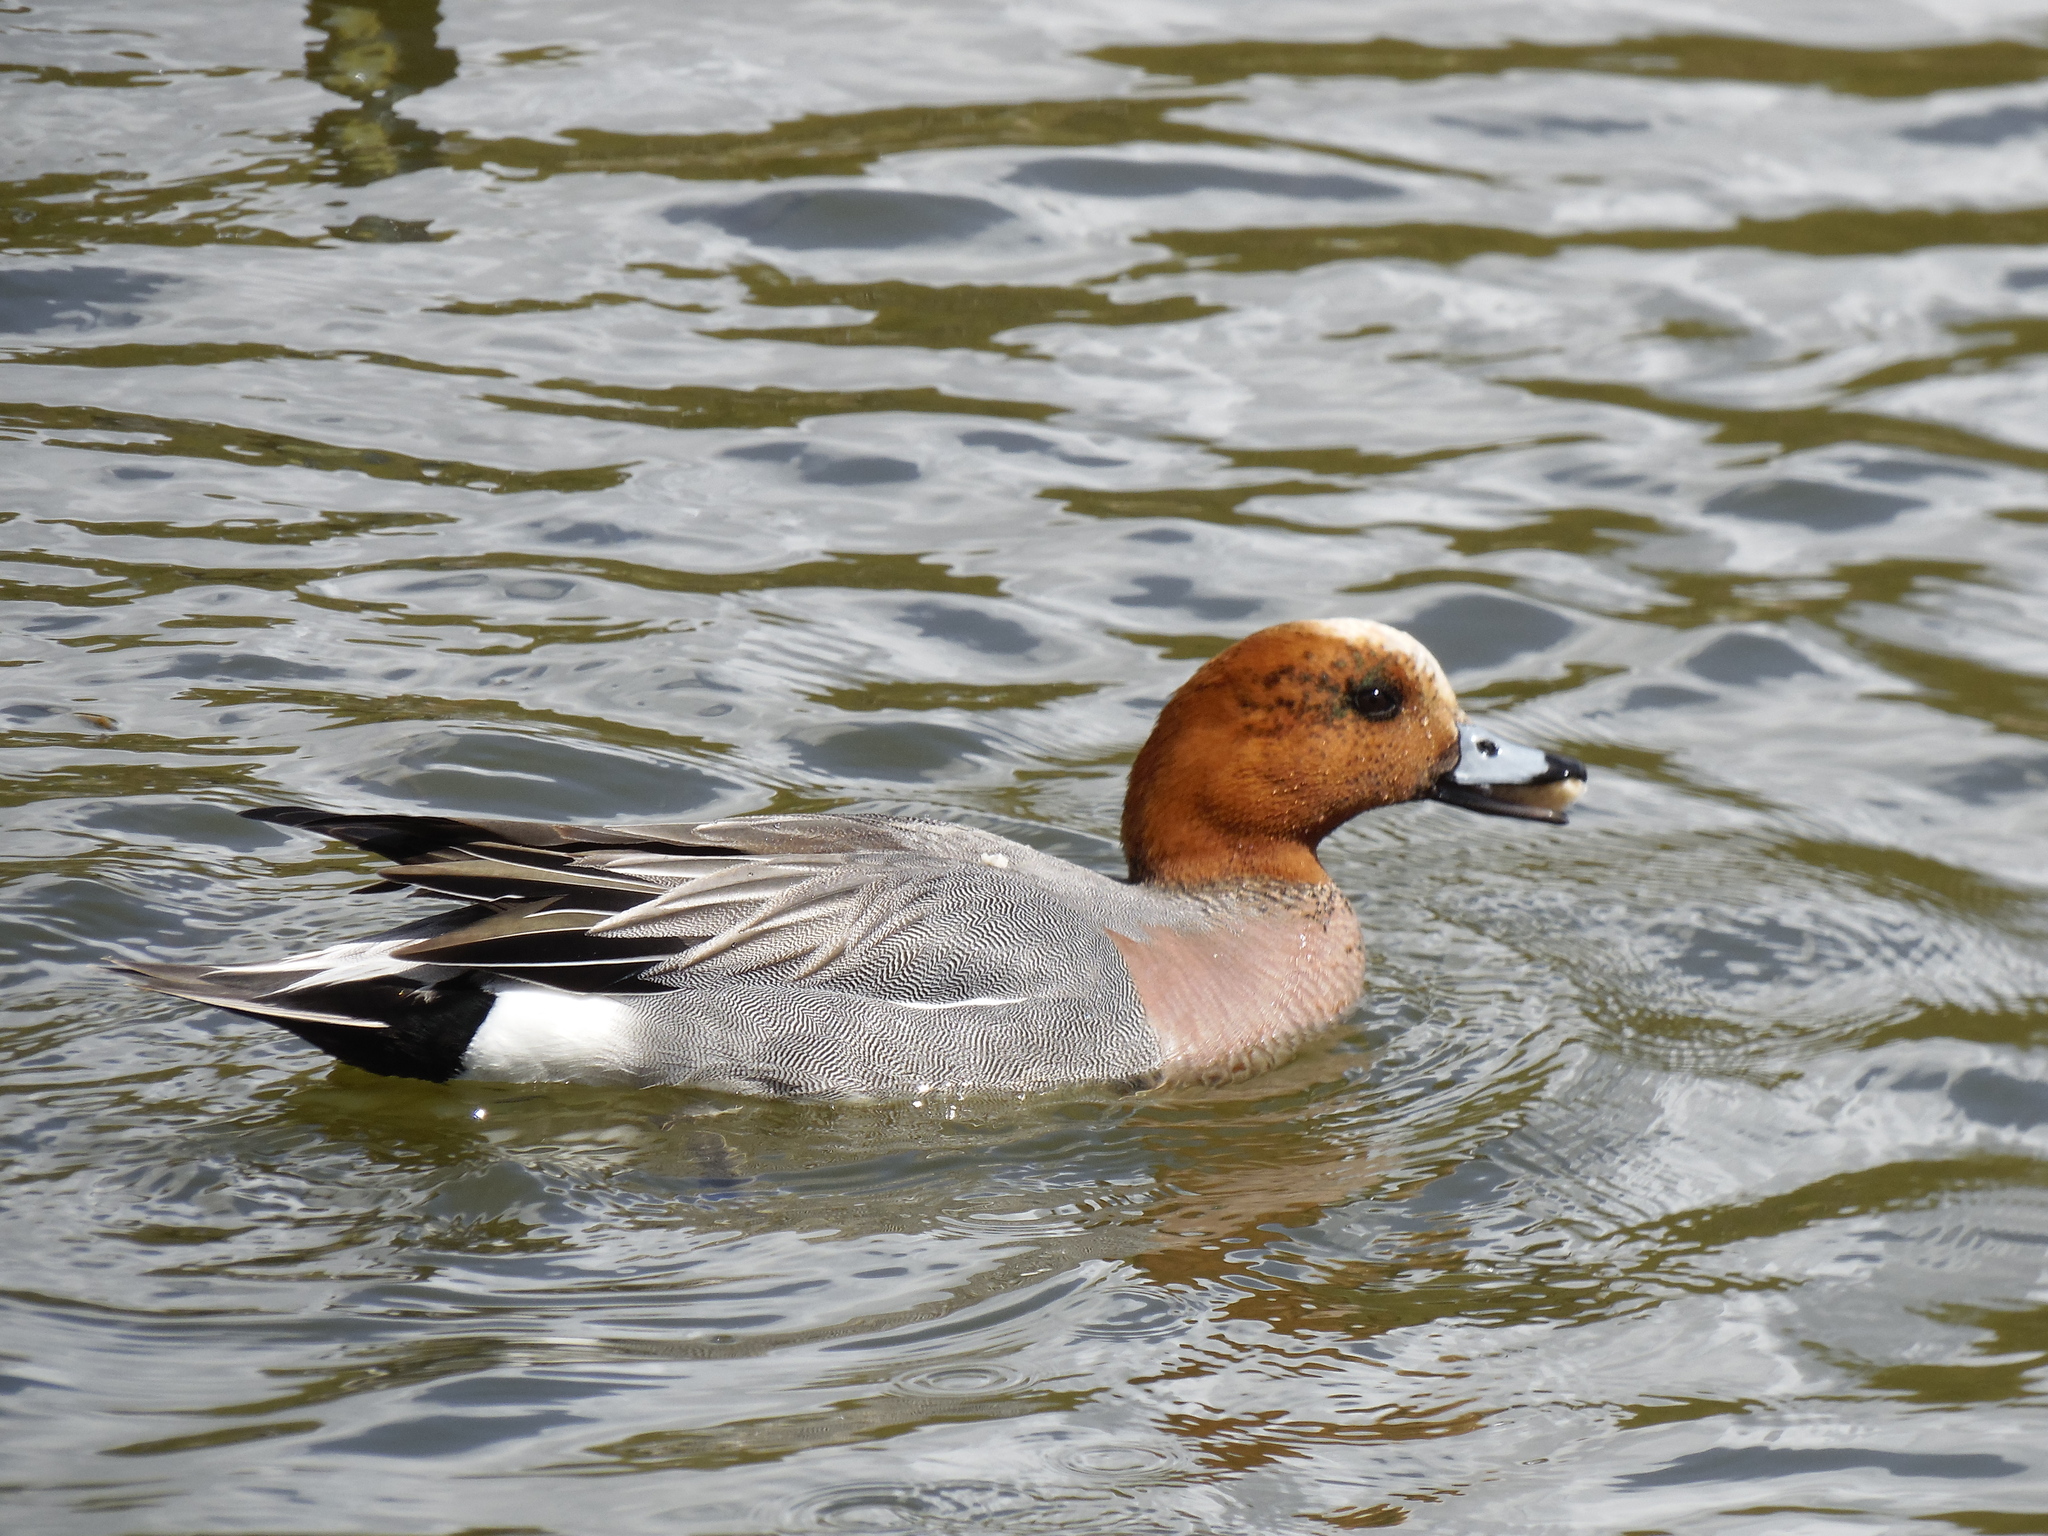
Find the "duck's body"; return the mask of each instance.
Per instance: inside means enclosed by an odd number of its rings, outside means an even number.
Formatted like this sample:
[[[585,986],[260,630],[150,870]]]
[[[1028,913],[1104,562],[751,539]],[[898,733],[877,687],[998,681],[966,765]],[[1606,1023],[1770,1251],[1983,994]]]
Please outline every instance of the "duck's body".
[[[146,974],[162,989],[269,1018],[346,1061],[413,1077],[688,1085],[755,1094],[867,1099],[926,1089],[1027,1091],[1087,1079],[1143,1085],[1234,1076],[1270,1063],[1352,1003],[1364,981],[1358,925],[1334,886],[1268,883],[1190,893],[1123,883],[983,830],[932,821],[820,814],[611,828],[415,817],[351,817],[280,808],[253,814],[354,842],[397,859],[386,881],[481,903],[364,941],[274,962],[216,969],[153,967]]]
[[[290,807],[246,814],[342,838],[391,859],[380,884],[455,898],[469,905],[360,942],[254,965],[132,967],[153,988],[273,1021],[345,1061],[390,1075],[682,1086],[781,1096],[890,1099],[935,1090],[1021,1092],[1086,1081],[1133,1086],[1222,1081],[1272,1066],[1349,1009],[1364,987],[1365,955],[1354,914],[1313,855],[1323,833],[1370,805],[1434,796],[1502,814],[1557,821],[1585,778],[1576,763],[1473,738],[1433,660],[1407,636],[1379,625],[1336,621],[1264,630],[1211,662],[1174,697],[1134,768],[1124,833],[1134,878],[1122,882],[982,830],[909,818],[821,815],[591,828],[467,818],[330,814]],[[1461,757],[1512,755],[1460,776]]]

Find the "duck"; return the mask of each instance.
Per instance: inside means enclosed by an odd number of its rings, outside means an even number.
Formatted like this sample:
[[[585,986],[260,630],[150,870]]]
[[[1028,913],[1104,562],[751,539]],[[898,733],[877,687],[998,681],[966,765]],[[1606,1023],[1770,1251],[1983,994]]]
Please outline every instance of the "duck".
[[[1579,760],[1506,740],[1468,720],[1436,658],[1410,634],[1377,621],[1344,618],[1280,623],[1234,643],[1206,662],[1169,697],[1130,771],[1120,830],[1129,873],[1121,880],[977,827],[914,817],[841,813],[751,815],[703,822],[594,825],[265,805],[240,814],[349,843],[387,860],[368,892],[411,891],[457,904],[376,935],[278,959],[212,966],[140,963],[116,967],[155,991],[272,1023],[353,1068],[410,1079],[680,1087],[776,1099],[882,1101],[1102,1085],[1121,1091],[1224,1084],[1275,1067],[1342,1020],[1364,991],[1367,955],[1356,914],[1317,856],[1322,839],[1365,811],[1424,800],[1503,818],[1562,825],[1588,778]]]

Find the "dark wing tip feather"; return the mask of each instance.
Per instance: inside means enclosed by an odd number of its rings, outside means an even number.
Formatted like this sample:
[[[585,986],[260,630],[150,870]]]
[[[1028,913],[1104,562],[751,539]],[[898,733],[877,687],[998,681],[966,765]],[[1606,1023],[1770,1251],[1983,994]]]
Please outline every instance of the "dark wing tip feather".
[[[259,995],[264,988],[245,984],[239,987],[235,984],[240,978],[221,978],[214,967],[183,964],[144,962],[119,962],[108,965],[108,969],[152,990],[219,1005],[225,1001],[242,1002]]]
[[[107,963],[105,969],[142,985],[160,990],[167,986],[184,986],[197,981],[206,974],[208,967],[178,964],[121,961]]]
[[[241,818],[285,825],[299,826],[321,819],[328,814],[313,808],[294,805],[248,807],[237,813]]]
[[[301,806],[252,807],[239,813],[243,818],[298,828],[343,841],[401,863],[444,848],[457,847],[479,836],[477,829],[460,821],[436,816],[367,813],[355,814],[328,812]]]
[[[690,825],[652,825],[643,830],[632,827],[582,827],[560,823],[397,813],[336,813],[299,805],[251,807],[240,812],[244,818],[297,828],[351,843],[403,864],[439,853],[471,850],[481,846],[502,850],[518,849],[528,855],[569,859],[577,853],[608,848],[640,848],[696,856],[734,855],[742,849],[704,844],[689,838]]]

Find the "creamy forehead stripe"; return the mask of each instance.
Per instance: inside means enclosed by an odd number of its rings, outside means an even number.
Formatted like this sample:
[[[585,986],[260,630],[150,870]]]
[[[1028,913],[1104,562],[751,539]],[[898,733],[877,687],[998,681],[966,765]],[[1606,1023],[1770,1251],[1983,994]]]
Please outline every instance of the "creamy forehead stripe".
[[[1391,651],[1408,656],[1424,677],[1431,679],[1447,698],[1455,697],[1447,678],[1434,656],[1413,636],[1404,631],[1376,621],[1346,618],[1305,621],[1305,627],[1322,632],[1359,648]]]

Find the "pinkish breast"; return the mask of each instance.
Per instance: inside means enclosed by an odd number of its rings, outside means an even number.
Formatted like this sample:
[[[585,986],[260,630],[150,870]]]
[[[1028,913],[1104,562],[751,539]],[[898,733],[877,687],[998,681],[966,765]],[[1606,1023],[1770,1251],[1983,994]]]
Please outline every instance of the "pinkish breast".
[[[1360,996],[1366,975],[1361,932],[1347,900],[1332,886],[1293,886],[1210,907],[1201,927],[1148,928],[1141,939],[1112,932],[1161,1047],[1163,1083],[1217,1085],[1272,1068],[1295,1053],[1308,1036],[1336,1022]]]

